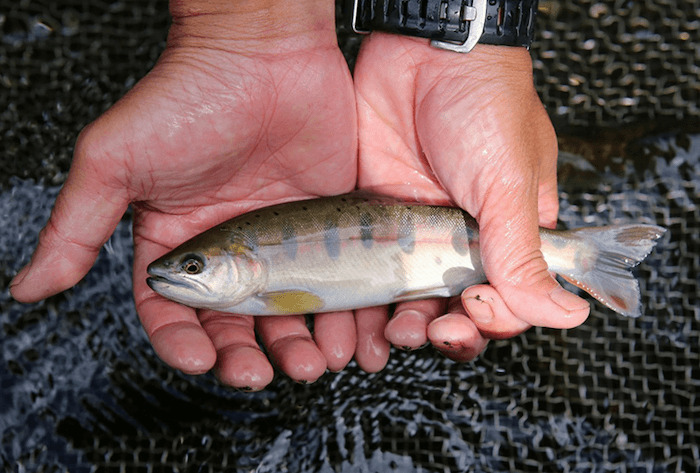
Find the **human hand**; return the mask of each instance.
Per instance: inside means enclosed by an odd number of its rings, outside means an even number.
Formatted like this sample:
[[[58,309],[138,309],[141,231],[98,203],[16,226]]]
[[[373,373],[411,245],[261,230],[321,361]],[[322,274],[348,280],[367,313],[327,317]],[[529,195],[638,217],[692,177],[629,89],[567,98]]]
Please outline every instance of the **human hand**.
[[[477,285],[464,290],[460,303],[435,300],[399,304],[384,333],[394,345],[415,349],[430,340],[435,347],[455,360],[471,360],[485,348],[488,338],[504,338],[520,333],[533,325],[561,328],[574,327],[587,319],[589,303],[562,289],[549,272],[540,250],[538,226],[555,227],[558,210],[556,175],[557,144],[552,125],[533,87],[530,56],[524,48],[479,45],[466,55],[431,48],[426,40],[376,33],[364,40],[354,73],[359,125],[359,186],[392,195],[441,203],[454,202],[475,217],[480,225],[481,256],[490,285]]]
[[[356,339],[370,343],[372,339],[361,327],[356,329],[352,313],[319,315],[316,319],[313,339],[302,317],[266,318],[238,317],[187,308],[156,295],[145,283],[147,264],[192,236],[228,218],[257,207],[314,196],[346,192],[356,185],[356,125],[354,94],[349,71],[336,45],[333,4],[326,1],[305,0],[290,9],[276,1],[199,2],[171,1],[173,20],[166,49],[154,69],[114,106],[82,132],[76,144],[72,168],[30,264],[11,283],[12,296],[21,301],[36,301],[73,286],[85,275],[129,205],[134,207],[134,295],[139,316],[156,352],[166,363],[187,373],[204,373],[216,365],[218,376],[226,383],[239,388],[260,389],[270,382],[274,371],[255,340],[256,330],[278,366],[296,381],[315,381],[327,368],[341,370],[354,354]],[[372,368],[372,353],[358,361]]]

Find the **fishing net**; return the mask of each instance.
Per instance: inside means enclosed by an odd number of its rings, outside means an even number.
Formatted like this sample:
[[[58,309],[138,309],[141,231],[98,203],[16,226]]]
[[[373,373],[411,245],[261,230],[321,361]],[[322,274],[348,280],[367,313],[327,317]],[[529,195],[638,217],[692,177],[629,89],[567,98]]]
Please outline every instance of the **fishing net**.
[[[152,350],[132,308],[130,272],[132,249],[129,216],[124,219],[85,279],[77,287],[35,305],[12,302],[7,287],[12,276],[28,259],[66,173],[76,133],[115,101],[149,69],[162,49],[167,28],[167,3],[159,1],[90,2],[74,0],[37,2],[0,0],[0,231],[0,464],[8,471],[246,471],[273,472],[631,471],[636,472],[699,471],[700,310],[698,303],[700,264],[700,134],[696,128],[698,95],[698,10],[692,1],[598,2],[580,1],[558,5],[540,20],[540,36],[533,49],[538,90],[559,129],[627,124],[625,128],[561,137],[561,226],[569,227],[631,221],[661,224],[669,229],[652,255],[636,270],[643,294],[644,315],[637,319],[621,318],[596,303],[587,323],[573,330],[534,329],[512,339],[492,343],[476,362],[456,365],[429,349],[408,353],[393,351],[387,369],[377,374],[364,373],[353,364],[339,374],[327,373],[314,385],[300,386],[279,375],[266,392],[243,394],[220,385],[213,376],[187,377],[162,364]],[[351,59],[359,40],[340,29],[341,44]],[[686,124],[658,131],[657,122]]]

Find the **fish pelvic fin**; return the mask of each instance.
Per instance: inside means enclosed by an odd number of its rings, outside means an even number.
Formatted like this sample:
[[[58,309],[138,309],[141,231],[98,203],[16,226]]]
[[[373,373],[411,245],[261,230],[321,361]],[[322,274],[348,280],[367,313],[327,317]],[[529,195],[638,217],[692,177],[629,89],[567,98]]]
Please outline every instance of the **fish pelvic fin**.
[[[566,280],[582,289],[611,309],[626,316],[637,317],[641,315],[641,299],[639,285],[631,270],[647,257],[666,230],[660,226],[640,224],[628,224],[603,227],[582,228],[571,232],[587,247],[586,253],[592,256],[592,265],[578,264],[559,274]]]

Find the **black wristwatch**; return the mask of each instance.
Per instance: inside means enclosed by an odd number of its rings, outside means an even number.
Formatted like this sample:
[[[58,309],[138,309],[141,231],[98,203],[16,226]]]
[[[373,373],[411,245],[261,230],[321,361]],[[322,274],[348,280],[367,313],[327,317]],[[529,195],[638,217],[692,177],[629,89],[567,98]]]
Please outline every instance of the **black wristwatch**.
[[[434,47],[465,53],[470,51],[477,43],[529,47],[533,39],[535,17],[537,10],[538,0],[348,0],[348,18],[354,31],[360,33],[369,33],[372,29],[405,35],[430,38]]]

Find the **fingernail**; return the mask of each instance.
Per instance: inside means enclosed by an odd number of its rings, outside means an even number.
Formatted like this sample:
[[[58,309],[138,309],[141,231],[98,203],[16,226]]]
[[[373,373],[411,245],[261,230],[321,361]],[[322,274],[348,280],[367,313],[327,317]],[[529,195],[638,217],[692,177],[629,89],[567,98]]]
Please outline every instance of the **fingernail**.
[[[494,317],[490,304],[484,299],[480,298],[478,295],[475,297],[464,298],[463,301],[466,309],[473,320],[481,324],[489,324],[493,321]]]
[[[589,306],[588,302],[574,294],[565,290],[561,287],[557,287],[549,293],[551,300],[564,309],[568,311],[576,311],[588,308]]]
[[[394,318],[409,318],[416,319],[420,321],[424,321],[426,317],[423,313],[413,309],[406,309],[394,315]]]

